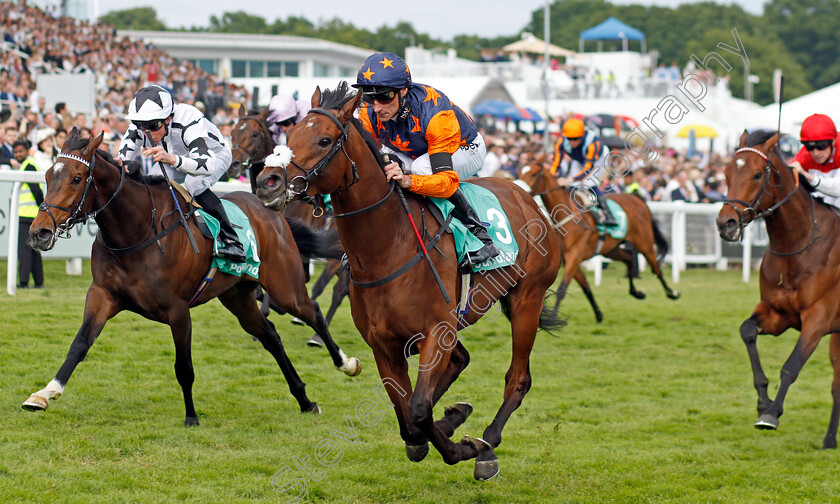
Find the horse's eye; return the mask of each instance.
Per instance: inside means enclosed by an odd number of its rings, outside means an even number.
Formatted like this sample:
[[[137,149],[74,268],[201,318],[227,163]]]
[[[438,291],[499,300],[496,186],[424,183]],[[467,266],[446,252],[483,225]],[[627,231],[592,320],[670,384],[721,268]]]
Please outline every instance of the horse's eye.
[[[758,180],[762,178],[763,174],[763,172],[759,171],[753,176],[753,180]]]
[[[332,142],[332,140],[328,137],[324,137],[319,141],[319,145],[322,147],[326,147],[330,145]]]
[[[76,176],[72,179],[71,184],[77,185],[81,183],[82,179],[80,176]]]

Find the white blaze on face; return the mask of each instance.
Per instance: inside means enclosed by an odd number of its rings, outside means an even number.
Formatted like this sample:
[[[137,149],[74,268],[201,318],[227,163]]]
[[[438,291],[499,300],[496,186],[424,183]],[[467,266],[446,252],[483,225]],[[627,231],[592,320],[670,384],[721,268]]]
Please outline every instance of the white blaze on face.
[[[736,159],[735,164],[737,168],[743,168],[745,164],[745,162],[743,158],[738,158],[740,159]]]
[[[314,125],[313,121],[311,120],[309,120],[306,125],[307,128],[313,127]]]
[[[57,174],[61,172],[64,167],[64,163],[60,161],[56,162],[53,166],[53,170],[55,174]]]

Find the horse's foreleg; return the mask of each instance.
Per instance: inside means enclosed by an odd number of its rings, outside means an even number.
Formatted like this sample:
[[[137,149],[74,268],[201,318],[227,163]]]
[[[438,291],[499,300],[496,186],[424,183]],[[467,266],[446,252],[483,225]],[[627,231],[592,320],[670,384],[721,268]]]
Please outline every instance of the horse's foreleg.
[[[408,401],[412,394],[412,385],[408,373],[407,361],[402,356],[390,358],[373,347],[373,353],[380,377],[380,387],[384,388],[394,408],[400,430],[400,435],[404,442],[407,456],[412,462],[421,462],[428,453],[428,441],[426,436],[417,426],[412,423]]]
[[[455,381],[463,370],[467,367],[470,361],[470,357],[469,353],[459,340],[450,356],[449,364],[438,382],[433,395],[432,406],[436,405],[443,395]],[[445,409],[445,413],[443,418],[434,423],[446,436],[450,438],[454,435],[454,431],[467,420],[472,411],[472,406],[467,403],[459,403]]]
[[[298,402],[302,412],[308,412],[321,413],[317,403],[310,401],[306,394],[305,384],[298,375],[287,355],[279,336],[271,322],[262,315],[257,307],[249,298],[234,293],[229,295],[223,295],[219,297],[223,305],[236,316],[240,324],[244,330],[258,339],[267,351],[271,353],[280,367],[292,394]]]
[[[409,407],[412,423],[422,431],[440,453],[445,463],[452,465],[461,461],[474,458],[492,447],[483,440],[466,437],[458,444],[449,439],[449,428],[444,429],[432,419],[435,393],[443,380],[450,379],[449,367],[455,344],[450,338],[458,338],[456,334],[433,331],[417,343],[420,351],[419,368],[417,383],[409,401]]]
[[[58,398],[62,394],[67,383],[78,364],[83,361],[90,348],[101,332],[106,322],[120,311],[109,293],[93,285],[89,290],[86,298],[83,322],[72,343],[64,362],[55,376],[44,388],[34,393],[20,406],[24,409],[34,411],[46,410],[49,405],[49,400]]]
[[[833,402],[831,412],[828,430],[824,439],[823,444],[823,449],[836,448],[837,446],[836,436],[838,427],[838,420],[840,420],[840,333],[833,333],[830,338],[830,359],[834,373],[831,390]]]
[[[756,428],[765,429],[777,429],[779,422],[779,418],[783,413],[783,406],[786,394],[789,388],[797,378],[799,373],[807,360],[816,348],[819,342],[829,329],[825,322],[831,318],[826,315],[826,310],[819,304],[802,313],[802,330],[793,351],[782,367],[781,371],[779,388],[776,396],[768,409],[761,414],[755,425]]]
[[[603,315],[599,308],[586,278],[584,271],[578,268],[574,274],[575,279],[582,289],[594,312],[598,323],[602,322],[603,318]]]
[[[192,394],[192,386],[194,382],[194,371],[191,356],[191,320],[188,308],[185,304],[177,307],[173,307],[167,317],[175,346],[175,372],[177,380],[182,389],[186,412],[184,424],[188,426],[198,426],[199,422],[195,411]],[[252,302],[251,305],[258,311],[256,304]]]
[[[763,414],[770,406],[772,402],[767,393],[768,384],[768,380],[763,370],[757,350],[757,339],[760,329],[758,323],[760,316],[756,311],[750,318],[744,321],[740,327],[740,335],[747,349],[754,378],[754,386],[758,395],[757,409],[759,415]]]
[[[342,301],[349,294],[351,281],[349,271],[344,269],[339,269],[337,275],[337,280],[334,286],[330,306],[326,315],[326,321],[328,327]],[[320,335],[316,333],[310,339],[307,343],[311,346],[323,346],[323,341]],[[313,302],[314,300],[314,288],[313,290]]]
[[[627,276],[629,284],[629,291],[630,295],[637,299],[646,299],[645,292],[637,290],[634,284],[634,279],[638,276],[637,251],[631,242],[625,242],[626,250],[619,246],[611,251],[605,256],[614,260],[619,261],[625,264],[627,269]]]

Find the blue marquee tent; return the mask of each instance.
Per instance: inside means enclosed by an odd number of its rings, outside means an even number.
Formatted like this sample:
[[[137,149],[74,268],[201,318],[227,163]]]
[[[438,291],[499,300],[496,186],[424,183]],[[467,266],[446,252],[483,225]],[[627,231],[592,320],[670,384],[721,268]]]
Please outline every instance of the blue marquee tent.
[[[583,44],[585,40],[595,40],[599,41],[608,40],[622,40],[624,49],[627,50],[627,45],[629,40],[640,41],[642,45],[642,51],[645,52],[645,36],[643,32],[624,23],[612,16],[597,26],[582,31],[580,35],[579,39],[580,52],[583,52]]]

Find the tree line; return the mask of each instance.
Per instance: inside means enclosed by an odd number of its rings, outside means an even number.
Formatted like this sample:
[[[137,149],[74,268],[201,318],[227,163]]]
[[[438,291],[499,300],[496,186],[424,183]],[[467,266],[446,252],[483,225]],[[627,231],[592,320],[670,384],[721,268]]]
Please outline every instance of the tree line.
[[[577,50],[579,33],[613,16],[645,33],[647,49],[658,51],[660,61],[686,66],[691,54],[704,55],[715,48],[718,42],[732,44],[732,28],[737,29],[750,60],[750,73],[759,76],[760,82],[754,86],[754,100],[762,105],[773,102],[772,74],[777,67],[785,73],[785,99],[791,99],[840,81],[840,34],[833,20],[840,19],[840,0],[770,0],[765,4],[761,15],[752,14],[737,5],[723,5],[709,1],[681,5],[675,8],[637,5],[615,5],[606,0],[556,0],[550,6],[550,39],[553,44]],[[357,27],[338,18],[314,23],[303,17],[293,16],[268,22],[265,18],[242,11],[230,12],[211,17],[209,27],[180,27],[178,31],[188,31],[288,35],[317,38],[375,50],[386,50],[403,55],[406,47],[419,44],[428,49],[456,49],[460,57],[478,60],[483,51],[494,51],[520,38],[522,32],[527,31],[542,37],[544,22],[544,8],[533,10],[530,23],[512,35],[489,38],[469,34],[456,35],[447,42],[416,31],[410,22],[399,22],[392,26],[384,25],[373,31]],[[101,22],[112,24],[118,29],[153,30],[169,30],[150,6],[110,12],[100,18]],[[736,67],[729,72],[731,89],[734,95],[744,97],[744,67]],[[604,42],[604,50],[620,50],[620,42]]]

